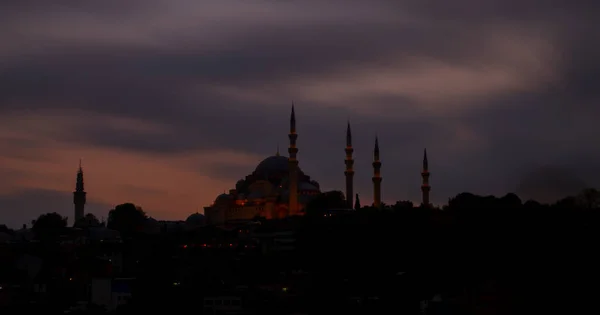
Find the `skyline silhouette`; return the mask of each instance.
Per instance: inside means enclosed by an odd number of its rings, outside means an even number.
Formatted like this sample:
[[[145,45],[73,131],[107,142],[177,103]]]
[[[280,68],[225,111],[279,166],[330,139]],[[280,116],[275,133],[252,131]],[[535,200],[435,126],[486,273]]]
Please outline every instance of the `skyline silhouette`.
[[[212,3],[149,0],[141,2],[68,5],[31,0],[0,3],[0,34],[5,40],[0,52],[0,204],[0,223],[17,227],[43,213],[57,212],[72,219],[74,174],[82,157],[87,195],[86,210],[100,217],[119,204],[132,201],[156,219],[182,219],[211,203],[218,194],[232,186],[287,140],[289,104],[293,98],[298,116],[299,167],[321,184],[321,191],[345,190],[344,138],[348,119],[352,123],[354,190],[363,205],[372,204],[372,152],[375,133],[381,144],[382,202],[421,201],[422,148],[428,151],[432,203],[440,205],[461,192],[502,196],[512,191],[522,198],[550,202],[590,187],[600,187],[600,147],[594,144],[600,128],[596,122],[600,93],[594,89],[600,64],[594,39],[600,35],[586,2],[547,1],[453,1],[451,8],[445,1],[343,1],[319,2],[307,1]]]

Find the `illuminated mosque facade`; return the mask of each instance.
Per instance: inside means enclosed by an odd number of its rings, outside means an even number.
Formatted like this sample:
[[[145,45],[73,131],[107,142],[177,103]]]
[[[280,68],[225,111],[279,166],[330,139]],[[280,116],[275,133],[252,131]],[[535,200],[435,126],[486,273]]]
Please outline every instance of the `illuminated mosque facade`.
[[[299,168],[297,157],[298,149],[296,145],[297,139],[295,111],[292,104],[290,123],[288,157],[280,155],[278,150],[277,154],[269,157],[260,162],[254,171],[243,179],[237,182],[236,187],[218,196],[212,205],[205,207],[204,211],[208,224],[218,224],[242,222],[260,217],[268,219],[278,219],[287,217],[304,215],[306,206],[313,198],[321,193],[319,183],[312,179]],[[354,165],[351,129],[348,122],[346,139],[345,178],[347,209],[352,209],[354,193],[353,188]],[[381,207],[381,187],[382,177],[380,172],[381,164],[379,153],[379,143],[376,137],[374,150],[373,169],[373,207]],[[424,205],[429,205],[429,195],[430,187],[428,181],[429,175],[426,151],[424,152],[422,176],[423,180],[421,188]]]

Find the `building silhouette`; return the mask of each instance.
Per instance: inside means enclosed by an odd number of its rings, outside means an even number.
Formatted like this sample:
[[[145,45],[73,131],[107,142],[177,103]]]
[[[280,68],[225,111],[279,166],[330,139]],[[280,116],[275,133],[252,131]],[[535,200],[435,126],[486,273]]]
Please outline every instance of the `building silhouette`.
[[[429,195],[431,187],[430,187],[429,183],[429,179],[430,173],[428,167],[428,162],[427,151],[428,150],[424,149],[423,164],[422,173],[421,171],[422,179],[422,183],[421,187],[422,195],[422,205],[428,207],[430,206],[430,202]]]
[[[307,203],[321,192],[319,183],[313,180],[300,169],[297,157],[298,149],[296,142],[298,138],[296,127],[296,119],[294,106],[292,105],[290,123],[288,157],[280,155],[279,151],[273,156],[268,157],[259,163],[253,172],[237,183],[235,188],[218,196],[210,206],[204,207],[206,218],[208,224],[222,224],[228,222],[246,221],[258,217],[269,219],[283,218],[288,216],[303,215]]]
[[[346,146],[345,151],[346,155],[345,164],[345,170],[344,175],[345,173],[346,194],[345,194],[347,202],[347,207],[350,209],[354,207],[353,200],[353,182],[354,172],[353,168],[354,162],[352,154],[353,154],[352,139],[350,123],[349,121],[347,125],[346,140]]]
[[[253,172],[237,183],[235,188],[218,196],[210,206],[204,207],[206,218],[208,224],[220,224],[247,221],[259,217],[270,219],[284,218],[290,216],[304,215],[306,206],[315,196],[321,193],[319,184],[301,170],[297,156],[298,150],[297,143],[298,135],[296,127],[296,117],[294,105],[292,103],[290,121],[288,157],[281,156],[278,149],[276,155],[268,157],[259,163]],[[353,185],[354,165],[351,127],[348,121],[346,132],[345,163],[345,185],[346,205],[347,209],[354,209],[354,189]],[[378,137],[376,137],[373,155],[373,206],[378,208],[382,206],[381,189],[381,163]],[[425,155],[423,171],[423,201],[429,203],[429,195],[427,159]]]
[[[80,221],[84,216],[84,210],[86,202],[86,193],[84,189],[84,180],[82,167],[80,158],[79,164],[79,168],[77,172],[76,183],[75,191],[73,192],[74,212],[74,223]]]
[[[290,121],[290,131],[288,136],[290,141],[288,150],[289,156],[288,160],[289,180],[289,187],[288,191],[289,197],[289,202],[288,211],[287,215],[298,215],[300,210],[298,202],[298,170],[299,172],[297,156],[298,150],[296,143],[298,136],[296,132],[296,122],[294,106],[292,103],[292,107]]]
[[[375,139],[374,156],[374,160],[372,164],[374,173],[372,180],[373,182],[373,188],[374,192],[373,201],[373,206],[377,208],[381,207],[381,185],[382,179],[380,171],[382,163],[381,164],[380,158],[379,143],[377,135]]]
[[[268,157],[260,162],[252,173],[237,182],[235,188],[219,195],[211,205],[204,207],[207,224],[221,224],[248,221],[259,217],[267,219],[275,219],[293,216],[304,215],[306,206],[313,198],[321,193],[320,184],[303,172],[299,166],[297,140],[296,118],[294,105],[292,104],[290,119],[288,158],[280,154],[278,145],[276,155]],[[348,120],[346,131],[345,162],[345,192],[347,209],[354,209],[360,202],[354,203],[354,164],[351,126]],[[378,136],[376,136],[373,153],[373,206],[379,209],[382,205],[381,188],[382,177],[381,172],[381,162]],[[75,190],[73,194],[74,212],[74,222],[80,221],[85,215],[86,193],[84,186],[84,176],[80,158]],[[428,160],[427,152],[425,148],[423,158],[421,176],[422,206],[431,207]],[[358,193],[355,200],[358,201]]]

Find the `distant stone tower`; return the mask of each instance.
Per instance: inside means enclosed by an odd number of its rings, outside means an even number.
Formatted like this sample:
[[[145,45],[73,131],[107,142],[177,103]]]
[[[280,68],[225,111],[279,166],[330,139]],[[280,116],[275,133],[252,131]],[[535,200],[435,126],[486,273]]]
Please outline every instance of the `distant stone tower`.
[[[374,171],[374,175],[372,179],[373,181],[374,194],[373,201],[373,206],[378,208],[381,207],[381,185],[382,179],[380,171],[381,165],[379,147],[378,141],[378,137],[376,137],[375,141],[374,156],[374,160],[372,164]]]
[[[77,174],[75,191],[73,193],[74,199],[73,197],[74,206],[75,204],[74,222],[78,221],[84,217],[84,209],[86,202],[86,193],[84,189],[84,182],[82,166],[80,160],[79,164],[79,168]]]
[[[353,167],[354,162],[352,154],[353,154],[352,140],[350,123],[348,121],[347,127],[346,142],[346,146],[345,150],[346,154],[345,164],[346,168],[344,173],[346,182],[346,199],[348,208],[352,209],[354,205],[353,202],[353,178],[354,174]]]
[[[423,163],[423,168],[421,173],[422,177],[422,183],[421,187],[422,193],[422,205],[428,207],[430,206],[430,200],[429,195],[431,187],[430,187],[429,183],[429,179],[430,173],[428,169],[428,163],[427,152],[425,148],[424,152]]]
[[[288,215],[297,215],[299,211],[298,200],[298,161],[296,156],[298,151],[296,145],[296,141],[298,136],[296,132],[296,122],[295,115],[294,104],[292,104],[292,108],[290,120],[290,129],[289,138],[290,142],[288,150],[289,156],[288,160],[289,170],[289,200]]]

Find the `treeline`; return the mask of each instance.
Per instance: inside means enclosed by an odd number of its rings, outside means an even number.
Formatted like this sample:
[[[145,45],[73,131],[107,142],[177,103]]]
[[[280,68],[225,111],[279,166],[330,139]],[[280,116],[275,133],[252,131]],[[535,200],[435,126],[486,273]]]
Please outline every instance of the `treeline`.
[[[301,243],[307,263],[314,266],[323,266],[323,262],[352,268],[356,265],[347,263],[360,261],[363,266],[370,266],[375,271],[382,271],[400,266],[441,266],[454,267],[500,265],[507,267],[545,266],[556,265],[565,261],[586,265],[598,261],[594,249],[600,237],[600,194],[595,190],[589,189],[576,196],[567,197],[549,205],[531,201],[524,202],[513,193],[500,198],[463,193],[449,200],[448,204],[440,208],[417,206],[407,201],[400,201],[393,205],[384,205],[380,208],[362,207],[350,213],[326,216],[327,208],[342,207],[341,192],[324,194],[309,205],[302,229]]]
[[[576,196],[565,197],[552,204],[541,204],[531,200],[523,202],[516,194],[508,194],[502,197],[480,196],[469,193],[462,193],[452,198],[442,207],[415,205],[409,201],[399,201],[392,205],[383,205],[379,208],[357,204],[357,210],[328,215],[331,210],[346,208],[345,196],[339,191],[326,192],[320,195],[307,205],[305,217],[289,219],[303,238],[300,242],[314,252],[322,250],[324,256],[334,256],[330,259],[346,259],[339,251],[363,256],[394,252],[391,262],[397,262],[396,258],[404,255],[403,261],[408,262],[421,257],[461,253],[461,257],[493,254],[497,259],[501,259],[501,253],[512,254],[520,253],[526,257],[537,251],[547,252],[571,251],[582,256],[590,242],[598,240],[600,228],[600,193],[593,189],[586,189]],[[141,207],[126,202],[109,211],[107,222],[101,222],[92,214],[88,214],[74,225],[81,229],[104,226],[119,231],[123,239],[142,237],[150,219]],[[67,219],[56,213],[47,213],[32,221],[33,230],[38,239],[50,239],[67,231]],[[219,234],[218,228],[198,228],[198,233]],[[1,225],[0,232],[10,234],[15,232]],[[269,222],[263,222],[263,230],[269,226]]]
[[[115,230],[120,232],[121,236],[125,238],[134,236],[136,234],[142,234],[147,221],[149,218],[142,208],[131,203],[124,203],[117,206],[109,211],[107,222],[101,222],[93,213],[88,213],[82,218],[73,224],[75,228],[83,229],[104,227]],[[35,238],[39,240],[52,240],[61,235],[68,234],[67,217],[64,217],[57,212],[41,214],[38,218],[31,221],[31,228],[35,234]],[[0,225],[0,233],[5,233],[12,236],[16,231],[9,228],[5,225]]]

